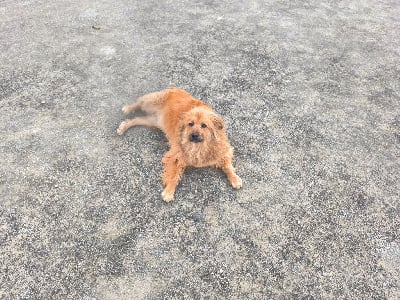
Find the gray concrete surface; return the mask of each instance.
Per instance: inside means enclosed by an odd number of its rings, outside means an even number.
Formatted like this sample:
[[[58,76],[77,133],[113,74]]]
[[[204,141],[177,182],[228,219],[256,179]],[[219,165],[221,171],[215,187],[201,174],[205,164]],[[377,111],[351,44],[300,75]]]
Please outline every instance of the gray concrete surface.
[[[400,205],[400,2],[395,0],[335,1],[88,1],[5,0],[0,2],[0,279],[0,299],[400,299]],[[211,169],[188,170],[179,186],[174,203],[166,204],[161,200],[161,158],[168,144],[160,132],[143,128],[133,128],[120,138],[115,130],[123,117],[119,108],[141,95],[170,85],[181,87],[214,106],[227,122],[229,135],[236,152],[235,164],[244,182],[243,190],[233,191],[222,172]]]

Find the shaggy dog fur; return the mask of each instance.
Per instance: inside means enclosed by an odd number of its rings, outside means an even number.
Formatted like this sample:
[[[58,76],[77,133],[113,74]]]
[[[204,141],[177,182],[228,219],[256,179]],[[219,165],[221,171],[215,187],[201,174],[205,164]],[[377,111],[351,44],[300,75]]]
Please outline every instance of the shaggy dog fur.
[[[159,128],[164,132],[169,142],[170,149],[164,156],[162,160],[164,165],[163,182],[165,187],[162,196],[167,203],[173,199],[176,187],[186,167],[190,166],[197,167],[203,167],[212,166],[220,168],[226,173],[228,179],[234,188],[239,189],[242,185],[242,181],[232,165],[233,149],[226,136],[224,123],[220,116],[213,112],[210,106],[194,98],[186,91],[172,87],[165,90],[144,95],[134,103],[123,107],[122,111],[127,114],[140,109],[148,114],[144,116],[126,120],[121,123],[117,131],[120,136],[130,127],[140,125]]]

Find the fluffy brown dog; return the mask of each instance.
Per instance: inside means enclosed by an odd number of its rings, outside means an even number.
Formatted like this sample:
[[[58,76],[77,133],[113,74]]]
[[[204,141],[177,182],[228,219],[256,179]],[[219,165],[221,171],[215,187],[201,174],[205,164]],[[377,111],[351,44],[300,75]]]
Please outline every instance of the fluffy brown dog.
[[[159,128],[164,132],[169,142],[170,149],[164,156],[162,160],[164,165],[163,180],[165,188],[161,195],[166,203],[173,199],[176,187],[186,167],[190,166],[199,167],[213,166],[221,168],[226,174],[233,187],[237,189],[241,188],[242,182],[232,165],[233,150],[226,136],[223,120],[214,112],[210,106],[194,98],[186,91],[172,87],[165,90],[144,95],[134,103],[123,107],[122,111],[126,114],[139,109],[147,113],[147,116],[124,120],[116,131],[120,136],[130,127],[140,125]]]

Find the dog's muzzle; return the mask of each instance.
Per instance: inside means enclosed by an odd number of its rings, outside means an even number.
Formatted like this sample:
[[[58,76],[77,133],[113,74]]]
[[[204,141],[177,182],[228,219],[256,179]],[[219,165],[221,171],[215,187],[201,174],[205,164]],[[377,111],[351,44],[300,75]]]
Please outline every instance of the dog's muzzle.
[[[189,140],[192,142],[198,143],[203,141],[202,140],[199,134],[200,133],[194,132],[189,136]]]

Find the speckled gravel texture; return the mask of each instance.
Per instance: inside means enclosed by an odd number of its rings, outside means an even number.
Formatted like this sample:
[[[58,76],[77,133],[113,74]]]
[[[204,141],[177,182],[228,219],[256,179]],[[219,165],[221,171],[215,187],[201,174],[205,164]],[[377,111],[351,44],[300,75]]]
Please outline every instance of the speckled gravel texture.
[[[335,1],[324,0],[296,1],[120,1],[81,1],[7,0],[0,4],[0,299],[349,299],[400,299],[400,2],[395,0]],[[226,121],[229,138],[236,151],[235,166],[244,183],[240,191],[233,190],[222,172],[215,169],[189,169],[184,175],[172,203],[166,205],[161,198],[161,157],[169,148],[162,132],[142,127],[131,128],[123,137],[117,136],[116,129],[123,118],[120,108],[142,94],[166,88],[170,85],[181,87],[210,104]]]

